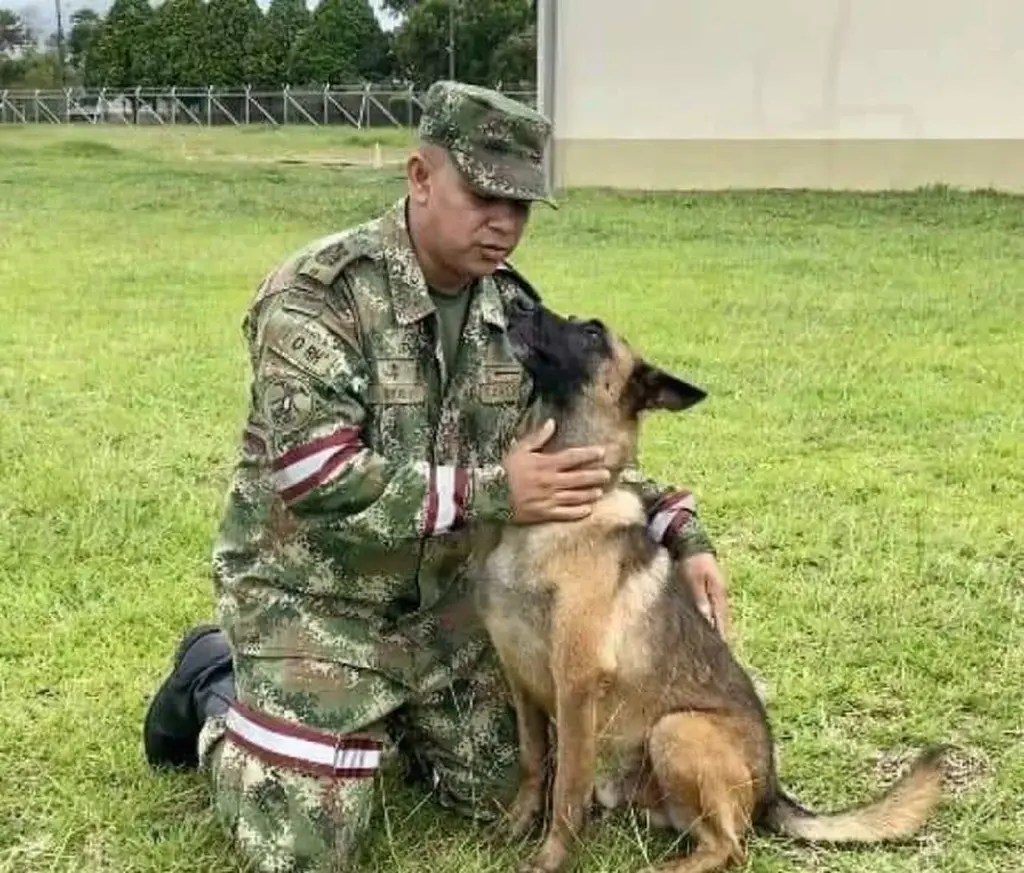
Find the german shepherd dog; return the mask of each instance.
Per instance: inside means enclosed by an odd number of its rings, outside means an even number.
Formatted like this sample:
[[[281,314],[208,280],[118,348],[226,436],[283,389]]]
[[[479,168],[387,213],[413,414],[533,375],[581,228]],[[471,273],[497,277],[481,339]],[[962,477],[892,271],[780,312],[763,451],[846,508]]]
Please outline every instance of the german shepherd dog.
[[[808,841],[869,842],[906,838],[923,825],[941,796],[943,746],[928,747],[903,777],[876,801],[831,815],[810,812],[785,795],[776,772],[773,735],[755,687],[671,567],[670,555],[647,535],[644,509],[634,492],[616,482],[624,462],[634,456],[641,414],[656,410],[683,411],[706,397],[704,391],[646,362],[600,322],[562,318],[540,305],[510,315],[509,338],[534,382],[540,420],[551,416],[558,427],[546,450],[589,444],[605,444],[613,479],[589,516],[581,521],[503,526],[477,556],[477,607],[502,663],[517,716],[521,782],[510,812],[510,832],[523,837],[546,806],[544,770],[548,720],[553,719],[557,736],[550,825],[543,844],[524,869],[551,873],[564,867],[593,799],[608,809],[627,802],[650,813],[652,822],[692,834],[695,850],[662,868],[668,873],[703,873],[746,861],[746,832],[754,827]]]

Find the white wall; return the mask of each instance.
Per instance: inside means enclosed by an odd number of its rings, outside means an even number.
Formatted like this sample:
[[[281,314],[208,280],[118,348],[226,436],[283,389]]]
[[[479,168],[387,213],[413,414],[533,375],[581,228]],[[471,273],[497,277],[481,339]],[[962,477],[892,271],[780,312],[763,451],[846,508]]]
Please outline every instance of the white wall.
[[[857,138],[920,139],[1024,138],[1024,0],[632,0],[548,0],[557,3],[557,43],[553,116],[558,140],[733,138]]]

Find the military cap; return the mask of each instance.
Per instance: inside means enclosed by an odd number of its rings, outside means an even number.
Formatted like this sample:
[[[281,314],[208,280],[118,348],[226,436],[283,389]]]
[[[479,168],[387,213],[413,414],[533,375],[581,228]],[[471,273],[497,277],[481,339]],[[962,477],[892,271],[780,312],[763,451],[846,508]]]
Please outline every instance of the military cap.
[[[551,134],[551,122],[537,111],[494,90],[459,82],[443,80],[432,84],[426,93],[419,128],[420,140],[443,147],[472,189],[485,195],[524,200],[539,200],[556,206],[548,187],[543,162],[545,149]]]

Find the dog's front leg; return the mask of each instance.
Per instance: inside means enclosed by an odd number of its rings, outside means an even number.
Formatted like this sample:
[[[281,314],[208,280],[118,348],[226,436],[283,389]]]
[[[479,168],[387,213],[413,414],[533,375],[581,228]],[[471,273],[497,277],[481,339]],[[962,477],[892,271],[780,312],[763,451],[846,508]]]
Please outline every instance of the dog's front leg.
[[[520,781],[518,791],[509,814],[511,835],[515,840],[525,835],[544,806],[544,767],[547,750],[547,719],[543,711],[532,702],[522,688],[513,681],[510,686],[512,700],[515,708],[519,748]]]
[[[596,682],[582,681],[577,677],[570,687],[557,687],[556,692],[557,748],[556,765],[552,801],[552,821],[547,837],[537,854],[527,868],[532,873],[553,873],[561,868],[568,859],[570,843],[578,837],[583,827],[593,788],[596,751],[596,714],[597,692]]]

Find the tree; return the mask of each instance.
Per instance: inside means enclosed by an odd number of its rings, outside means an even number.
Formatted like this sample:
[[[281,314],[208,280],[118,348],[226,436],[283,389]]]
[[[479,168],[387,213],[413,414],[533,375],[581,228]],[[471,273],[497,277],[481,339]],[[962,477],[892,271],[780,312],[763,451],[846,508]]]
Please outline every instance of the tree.
[[[242,86],[261,78],[262,66],[259,53],[262,44],[261,33],[264,26],[263,15],[255,0],[209,0],[208,10],[209,66],[209,84],[224,86]]]
[[[535,81],[535,18],[530,0],[420,0],[411,9],[395,37],[395,54],[403,72],[421,86],[449,75],[448,43],[449,13],[454,19],[455,74],[458,79],[483,85],[510,84]]]
[[[60,86],[59,61],[55,50],[41,50],[34,45],[29,45],[21,50],[16,58],[0,55],[0,87],[26,89],[51,89]]]
[[[94,63],[90,63],[88,84],[116,88],[130,88],[151,84],[160,57],[153,11],[145,0],[115,0],[95,38]]]
[[[0,8],[0,55],[10,55],[26,48],[33,42],[33,36],[27,23],[22,17],[10,9]]]
[[[399,17],[405,16],[421,0],[381,0],[381,6],[393,14]]]
[[[300,34],[310,25],[311,16],[304,0],[271,0],[262,25],[256,37],[253,48],[254,60],[250,84],[261,86],[279,88],[289,83],[290,62]]]
[[[380,46],[384,38],[379,24],[367,0],[323,0],[314,12],[310,26],[299,35],[290,63],[290,78],[293,85],[320,84],[344,84],[362,80],[379,60]]]
[[[394,75],[396,66],[394,57],[393,36],[378,26],[374,30],[374,34],[368,43],[364,46],[360,56],[360,74],[363,79],[374,82],[389,81]]]
[[[425,0],[416,5],[403,22],[395,35],[394,50],[400,70],[415,83],[422,86],[440,78],[446,78],[448,69],[447,42],[448,0]],[[461,13],[457,10],[455,17],[457,23]]]
[[[493,83],[513,89],[523,84],[532,87],[536,82],[536,66],[537,48],[536,25],[532,20],[525,28],[508,36],[493,52],[491,60],[491,75]]]
[[[209,45],[208,34],[209,30],[207,8],[204,0],[165,0],[154,12],[151,32],[152,78],[156,85],[178,87],[202,87],[208,84]]]
[[[89,62],[89,56],[91,48],[102,23],[102,18],[92,9],[78,9],[71,15],[71,27],[67,41],[67,58],[70,66],[80,77],[84,74]]]

